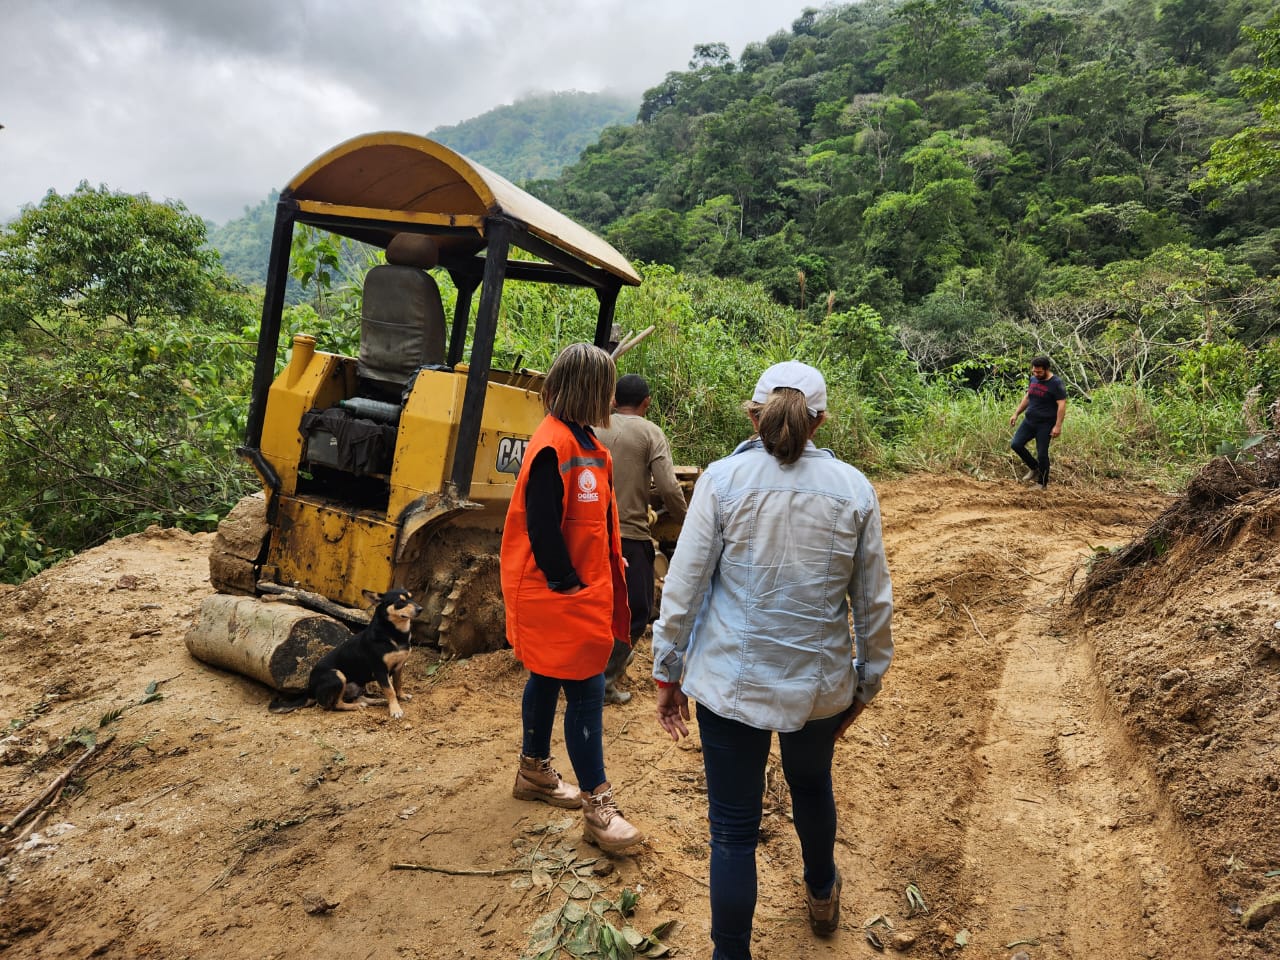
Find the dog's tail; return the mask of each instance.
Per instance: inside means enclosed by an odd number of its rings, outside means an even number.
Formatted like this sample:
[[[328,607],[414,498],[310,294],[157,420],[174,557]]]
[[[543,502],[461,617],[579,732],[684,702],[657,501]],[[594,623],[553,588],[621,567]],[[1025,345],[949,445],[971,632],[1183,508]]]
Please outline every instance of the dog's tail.
[[[293,695],[281,695],[271,700],[268,706],[269,712],[277,714],[286,714],[307,706],[314,702],[306,691]]]

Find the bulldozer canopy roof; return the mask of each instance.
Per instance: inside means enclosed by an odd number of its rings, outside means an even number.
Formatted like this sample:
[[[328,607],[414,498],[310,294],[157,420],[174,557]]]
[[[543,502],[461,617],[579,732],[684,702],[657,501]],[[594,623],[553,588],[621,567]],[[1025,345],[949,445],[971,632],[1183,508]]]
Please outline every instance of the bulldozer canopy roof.
[[[574,259],[607,272],[625,284],[638,285],[641,279],[624,255],[590,231],[487,168],[427,138],[401,131],[366,134],[343,142],[315,159],[291,180],[284,194],[297,201],[303,214],[325,217],[327,230],[384,248],[405,226],[414,225],[423,232],[442,231],[438,238],[442,253],[469,254],[483,248],[486,217],[504,216],[522,226],[528,233]]]

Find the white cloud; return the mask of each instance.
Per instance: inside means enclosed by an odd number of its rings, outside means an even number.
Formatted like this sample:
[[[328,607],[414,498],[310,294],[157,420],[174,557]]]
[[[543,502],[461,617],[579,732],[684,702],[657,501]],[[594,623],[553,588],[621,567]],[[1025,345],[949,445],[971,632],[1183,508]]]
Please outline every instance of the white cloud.
[[[735,56],[745,44],[786,29],[808,4],[794,0],[655,0],[488,0],[474,5],[442,0],[383,0],[375,5],[318,0],[50,0],[40,3],[0,0],[0,21],[5,22],[6,52],[0,67],[0,221],[52,190],[69,192],[82,180],[159,199],[181,199],[199,215],[221,222],[257,203],[322,151],[352,135],[385,128],[423,132],[465,120],[531,92],[559,90],[640,92],[686,66],[695,42],[726,42]]]

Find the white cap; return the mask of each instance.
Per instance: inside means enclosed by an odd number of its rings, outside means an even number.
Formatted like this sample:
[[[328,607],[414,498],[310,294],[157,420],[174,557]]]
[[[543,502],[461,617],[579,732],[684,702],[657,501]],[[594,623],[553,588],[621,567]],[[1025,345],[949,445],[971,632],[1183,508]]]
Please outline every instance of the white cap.
[[[827,393],[825,381],[821,373],[813,367],[798,361],[784,361],[766,369],[757,382],[752,398],[752,402],[765,403],[774,391],[781,388],[789,388],[801,391],[804,395],[810,416],[815,417],[825,411],[827,404]]]

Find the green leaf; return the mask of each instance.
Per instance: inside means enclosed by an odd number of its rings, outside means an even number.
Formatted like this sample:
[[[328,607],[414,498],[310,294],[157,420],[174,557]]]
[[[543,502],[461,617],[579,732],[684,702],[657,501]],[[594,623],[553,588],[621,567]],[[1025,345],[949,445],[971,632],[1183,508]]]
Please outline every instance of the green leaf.
[[[671,919],[661,923],[652,929],[649,934],[649,938],[659,939],[670,933],[676,926],[678,922],[676,919]]]
[[[575,956],[585,957],[598,950],[599,944],[599,928],[594,922],[594,917],[589,915],[585,919],[574,926],[570,937],[563,942],[563,948],[571,954]]]
[[[559,911],[553,911],[539,917],[530,930],[528,955],[553,955],[558,948],[562,932],[558,924],[559,918]]]
[[[955,941],[956,945],[962,948],[968,945],[970,938],[970,932],[966,929],[961,929],[955,936]]]
[[[637,894],[629,888],[624,888],[618,902],[618,911],[625,917],[630,916],[634,911],[638,903],[639,898]]]
[[[664,922],[653,928],[648,936],[644,938],[643,943],[635,950],[638,955],[655,958],[667,956],[671,951],[669,947],[661,941],[661,938],[673,930],[678,920],[672,919]]]
[[[645,942],[646,937],[630,925],[626,925],[621,929],[621,934],[629,945],[633,948],[638,948],[641,944]]]
[[[909,909],[908,916],[913,916],[917,913],[928,913],[929,909],[918,887],[913,883],[908,883],[905,893]]]

